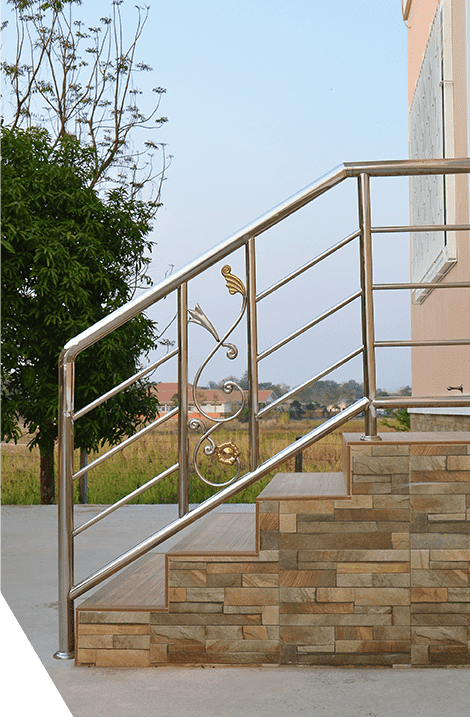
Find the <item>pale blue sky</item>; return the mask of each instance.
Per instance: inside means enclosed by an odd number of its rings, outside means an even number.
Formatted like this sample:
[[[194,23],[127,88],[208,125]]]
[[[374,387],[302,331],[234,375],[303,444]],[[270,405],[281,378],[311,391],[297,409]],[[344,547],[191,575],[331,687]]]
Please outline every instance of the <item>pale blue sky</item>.
[[[152,5],[147,35],[152,41],[142,50],[155,69],[156,82],[167,89],[161,110],[170,120],[159,133],[173,159],[164,187],[162,208],[155,225],[156,246],[151,276],[158,282],[170,264],[180,267],[343,161],[406,158],[408,149],[406,32],[398,0],[367,0],[363,3],[299,1],[285,3],[262,0],[233,2],[173,0]],[[355,184],[335,191],[343,201],[333,196],[303,211],[283,226],[258,239],[259,290],[357,228]],[[264,349],[354,291],[357,285],[357,271],[349,269],[356,256],[351,253],[330,268],[310,272],[299,289],[286,290],[279,298],[260,303],[260,349]],[[356,308],[309,332],[298,347],[286,348],[260,364],[261,379],[297,385],[360,345]],[[199,303],[221,333],[231,323],[240,303],[226,294],[222,278],[214,270],[210,281],[200,280],[190,285],[190,303]],[[377,186],[376,223],[408,221],[407,180]],[[376,250],[380,278],[409,280],[407,237],[380,237],[380,249],[389,248],[382,258]],[[378,385],[394,389],[410,382],[409,351],[400,349],[378,352]],[[377,313],[378,338],[407,338],[409,330],[407,311],[409,299],[406,291],[391,311],[381,295]],[[241,375],[245,368],[244,357],[231,364],[222,351],[202,377],[217,380],[228,374]],[[190,338],[203,345],[194,350],[193,371],[212,346],[212,338],[194,325]],[[362,379],[361,363],[359,359],[330,376],[336,380]],[[158,378],[171,381],[175,371],[164,368]],[[243,278],[243,255],[233,265]],[[171,315],[172,306],[156,315],[161,320]],[[236,337],[243,345],[243,333]]]
[[[161,281],[171,264],[176,270],[342,162],[406,158],[408,153],[406,32],[399,0],[365,0],[361,3],[307,1],[229,0],[162,0],[151,4],[149,20],[140,44],[139,58],[154,67],[153,75],[145,75],[143,106],[151,98],[150,87],[166,87],[160,110],[169,120],[153,138],[165,143],[173,159],[164,184],[162,208],[156,218],[153,237],[156,242],[150,274],[155,282]],[[358,228],[354,179],[258,238],[259,291]],[[300,283],[259,304],[261,351],[358,289],[357,251],[349,248],[339,259],[306,274]],[[260,379],[298,385],[360,345],[358,302],[336,317],[260,364]],[[190,307],[199,302],[221,336],[238,314],[239,296],[229,297],[219,267],[189,284]],[[408,180],[376,181],[373,185],[374,224],[408,222]],[[382,280],[409,280],[409,255],[407,235],[376,238],[377,279]],[[406,338],[409,334],[408,291],[399,298],[395,293],[392,308],[388,296],[378,296],[376,319],[378,339]],[[392,390],[410,382],[409,350],[378,350],[378,385]],[[240,328],[235,337],[241,356],[231,363],[221,351],[203,374],[202,382],[245,372],[244,333]],[[213,338],[199,326],[190,326],[191,378],[213,345]],[[110,12],[110,0],[97,0],[79,7],[76,15],[90,24]],[[361,361],[357,359],[330,376],[336,380],[362,379]],[[150,311],[163,328],[174,314],[174,302],[169,299]],[[122,9],[125,28],[132,37],[136,16],[135,4],[126,2]],[[167,364],[154,376],[155,380],[176,380],[176,366]],[[235,273],[244,278],[244,253],[238,252],[231,262]]]

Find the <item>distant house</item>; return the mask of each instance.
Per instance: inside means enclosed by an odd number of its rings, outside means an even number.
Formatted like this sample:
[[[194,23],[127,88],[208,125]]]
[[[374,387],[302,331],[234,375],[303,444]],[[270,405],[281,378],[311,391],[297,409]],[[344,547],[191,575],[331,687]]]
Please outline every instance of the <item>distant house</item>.
[[[338,413],[348,407],[349,403],[343,399],[332,405],[327,406],[327,410],[329,414],[334,414]]]
[[[273,402],[277,397],[274,392],[268,389],[263,390],[258,390],[258,400],[259,408],[262,408],[269,404]]]
[[[219,389],[211,389],[197,388],[196,397],[199,404],[204,412],[212,418],[225,418],[234,414],[240,408],[241,402],[239,392],[234,389],[230,395]],[[160,404],[159,411],[162,416],[174,409],[179,403],[177,382],[161,383],[154,387]],[[271,390],[259,390],[258,395],[259,407],[261,408],[275,400],[276,396]],[[190,384],[188,393],[189,407],[189,418],[196,418],[201,415],[198,410],[193,395],[193,388]]]

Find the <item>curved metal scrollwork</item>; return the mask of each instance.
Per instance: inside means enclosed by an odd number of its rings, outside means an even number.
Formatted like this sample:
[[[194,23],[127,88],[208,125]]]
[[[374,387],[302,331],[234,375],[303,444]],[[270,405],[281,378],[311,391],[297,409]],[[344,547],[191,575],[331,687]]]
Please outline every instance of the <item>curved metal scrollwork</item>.
[[[202,420],[198,419],[192,419],[189,424],[190,430],[201,430],[202,434],[195,448],[193,455],[193,462],[194,468],[199,478],[207,484],[216,487],[221,487],[229,485],[239,478],[241,470],[241,466],[239,458],[240,454],[240,450],[232,441],[226,442],[218,446],[210,436],[218,427],[217,423],[207,430]],[[208,445],[205,446],[203,450],[204,454],[209,457],[213,456],[220,462],[229,466],[237,466],[236,474],[226,482],[218,483],[212,482],[201,473],[198,464],[198,455],[204,441],[208,441]]]
[[[233,361],[238,355],[238,349],[235,344],[226,342],[228,338],[238,325],[242,319],[246,310],[247,300],[246,290],[242,281],[232,273],[230,265],[224,265],[221,272],[226,281],[226,285],[231,295],[238,293],[242,295],[242,305],[237,318],[221,339],[212,323],[197,303],[195,309],[188,310],[189,316],[189,322],[197,323],[211,333],[216,341],[216,345],[199,368],[195,376],[193,384],[193,401],[200,415],[214,423],[208,430],[201,419],[194,419],[190,421],[189,426],[191,430],[202,430],[202,435],[197,444],[193,456],[194,467],[197,474],[205,483],[213,486],[220,487],[230,484],[238,478],[240,473],[239,449],[233,442],[229,441],[218,446],[210,436],[220,425],[235,419],[243,412],[246,403],[244,391],[235,381],[231,380],[226,381],[223,386],[224,393],[231,394],[234,389],[240,393],[240,407],[233,415],[223,418],[216,418],[205,412],[200,403],[197,393],[199,379],[203,371],[216,352],[222,347],[227,349],[226,357]],[[226,465],[233,466],[237,463],[237,474],[225,483],[214,483],[210,481],[201,474],[197,462],[199,452],[204,441],[208,441],[203,453],[207,456],[213,456],[220,462]]]
[[[227,339],[241,321],[246,310],[247,299],[245,286],[239,278],[231,273],[231,266],[225,265],[221,271],[226,280],[227,287],[230,294],[241,293],[243,300],[240,312],[236,320],[221,339],[213,325],[198,304],[195,309],[187,311],[190,316],[189,321],[201,325],[213,335],[216,341],[216,345],[202,364],[196,373],[193,385],[193,399],[198,412],[203,416],[209,420],[214,420],[219,424],[227,422],[239,416],[243,410],[245,405],[245,398],[243,390],[236,382],[231,380],[224,383],[223,390],[226,394],[231,394],[234,388],[240,393],[241,401],[241,406],[235,414],[229,417],[215,419],[206,413],[201,406],[197,394],[197,390],[200,377],[204,369],[215,354],[222,347],[227,348],[227,358],[231,360],[235,359],[238,355],[238,349],[233,343],[226,343]]]

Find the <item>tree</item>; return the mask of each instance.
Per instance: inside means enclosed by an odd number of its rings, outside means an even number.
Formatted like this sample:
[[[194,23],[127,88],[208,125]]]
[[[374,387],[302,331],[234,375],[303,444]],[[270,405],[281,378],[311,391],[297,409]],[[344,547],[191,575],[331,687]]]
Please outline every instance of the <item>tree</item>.
[[[405,386],[399,389],[397,395],[406,396],[411,396],[412,394],[412,390],[410,386],[408,385]]]
[[[144,95],[142,90],[133,83],[137,75],[150,72],[153,68],[136,58],[137,45],[146,25],[149,9],[136,6],[138,15],[135,32],[126,43],[121,13],[122,0],[112,0],[110,17],[104,17],[92,28],[74,17],[74,12],[82,0],[8,0],[15,15],[16,46],[14,59],[2,61],[2,71],[10,87],[10,107],[5,103],[6,120],[12,128],[38,126],[48,127],[55,148],[61,137],[71,133],[83,144],[92,148],[86,182],[90,186],[124,186],[132,199],[145,187],[154,189],[150,198],[157,206],[166,163],[163,144],[155,142],[153,135],[143,141],[141,134],[160,128],[168,119],[157,114],[164,88],[155,87]],[[162,169],[155,172],[153,161],[156,150],[162,150]],[[144,111],[138,104],[138,100],[148,105]],[[1,30],[9,32],[7,20]]]
[[[44,129],[3,128],[1,132],[3,156],[2,189],[2,360],[2,440],[17,440],[21,418],[32,437],[30,446],[38,445],[40,452],[41,503],[54,502],[53,448],[57,435],[57,362],[62,347],[68,340],[130,299],[137,285],[147,280],[145,272],[150,259],[144,256],[152,244],[146,237],[150,230],[153,207],[129,196],[122,187],[110,190],[103,200],[87,182],[94,165],[93,149],[82,148],[76,138],[66,135],[53,142]],[[77,386],[76,399],[78,409],[137,371],[140,357],[155,345],[155,325],[143,314],[80,354],[76,366]],[[148,384],[141,381],[80,419],[76,424],[75,446],[90,451],[107,441],[112,444],[135,431],[142,422],[157,416],[157,399],[152,395]]]
[[[349,405],[356,401],[364,396],[363,386],[354,380],[350,380],[347,382],[342,383],[339,387],[338,393],[339,393],[338,399],[343,400]]]
[[[261,382],[258,386],[259,390],[269,390],[273,392],[278,398],[288,392],[290,388],[287,384],[283,383],[278,384],[274,384],[271,382]]]
[[[410,415],[407,408],[401,408],[397,409],[386,409],[385,414],[387,418],[395,420],[395,424],[391,423],[387,420],[382,420],[382,425],[389,427],[401,432],[405,432],[410,431]],[[396,392],[398,396],[411,396],[412,394],[411,386],[406,385]]]
[[[302,407],[301,403],[297,400],[294,400],[291,405],[289,414],[289,418],[293,420],[301,420],[305,412]]]
[[[400,408],[398,409],[385,409],[385,415],[389,418],[395,420],[395,423],[391,423],[387,420],[383,419],[381,424],[393,429],[401,432],[405,432],[410,431],[410,414],[406,408]]]
[[[139,8],[135,32],[127,42],[121,15],[122,0],[113,0],[110,17],[103,17],[94,28],[73,17],[80,0],[8,0],[15,14],[16,48],[13,59],[2,62],[2,70],[11,90],[5,109],[8,128],[2,130],[4,165],[2,180],[3,199],[2,264],[3,299],[2,438],[16,441],[21,417],[32,438],[30,446],[39,445],[41,460],[41,503],[54,501],[53,448],[57,433],[57,361],[61,348],[69,339],[132,298],[137,289],[152,283],[146,273],[152,243],[146,238],[158,207],[166,163],[164,145],[155,142],[153,134],[143,141],[142,132],[160,128],[167,118],[157,116],[163,88],[157,87],[145,95],[134,83],[135,77],[152,69],[136,58],[137,45],[147,21],[148,8]],[[137,371],[140,356],[154,346],[157,339],[154,323],[142,314],[78,356],[76,403],[78,409]],[[150,392],[150,383],[140,381],[81,419],[76,425],[75,446],[90,451],[107,441],[112,444],[133,433],[142,422],[156,417],[158,401]],[[162,150],[161,168],[155,172],[152,159],[156,150]],[[146,103],[150,94],[155,100],[142,111],[137,101]],[[1,30],[10,31],[6,21]]]

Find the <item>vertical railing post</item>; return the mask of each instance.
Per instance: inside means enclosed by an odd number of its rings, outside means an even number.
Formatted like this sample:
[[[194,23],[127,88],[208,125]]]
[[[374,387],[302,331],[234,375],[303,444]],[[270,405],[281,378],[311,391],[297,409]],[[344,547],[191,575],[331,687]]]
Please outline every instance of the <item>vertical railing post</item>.
[[[69,595],[74,580],[73,525],[73,452],[74,448],[73,427],[74,392],[74,362],[66,359],[62,354],[59,361],[59,459],[58,472],[59,476],[58,485],[58,577],[59,591],[58,600],[59,622],[59,650],[54,653],[55,659],[69,659],[74,657],[74,604]]]
[[[295,465],[294,472],[297,473],[302,473],[303,471],[303,452],[301,452],[295,455]],[[301,439],[303,435],[298,435],[300,436],[296,436],[296,441]]]
[[[247,304],[247,338],[248,360],[248,401],[249,423],[250,470],[255,470],[259,464],[259,430],[258,407],[258,353],[257,330],[256,287],[256,271],[255,238],[251,236],[246,245]]]
[[[178,395],[179,399],[178,428],[179,477],[178,490],[178,515],[182,518],[189,510],[189,440],[188,417],[189,408],[188,399],[188,291],[187,282],[183,282],[178,289],[178,345],[179,349],[178,358]]]
[[[381,439],[377,434],[377,420],[376,409],[371,402],[376,398],[376,375],[373,294],[372,284],[373,280],[372,253],[371,215],[370,192],[370,179],[368,175],[363,173],[358,178],[359,227],[361,232],[360,239],[360,271],[362,295],[361,302],[363,344],[364,386],[364,392],[370,403],[365,412],[365,433],[363,440],[377,441]]]

